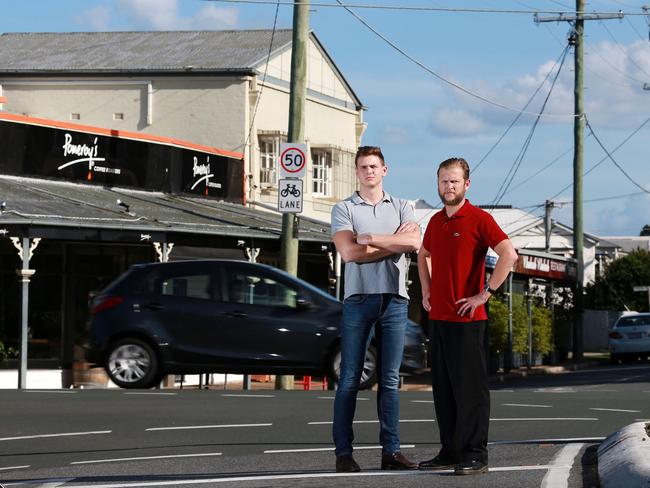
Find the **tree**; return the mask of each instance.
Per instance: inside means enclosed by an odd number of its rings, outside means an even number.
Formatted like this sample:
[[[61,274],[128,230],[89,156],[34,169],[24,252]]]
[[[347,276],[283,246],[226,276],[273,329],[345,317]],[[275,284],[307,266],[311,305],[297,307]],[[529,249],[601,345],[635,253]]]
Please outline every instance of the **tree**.
[[[643,250],[635,250],[625,257],[615,260],[607,267],[603,276],[596,279],[596,281],[586,287],[586,293],[585,302],[588,308],[600,310],[623,310],[648,311],[648,298],[646,293],[638,293],[633,291],[633,287],[650,285],[650,252]]]
[[[639,235],[642,236],[650,236],[650,224],[645,224],[647,225],[644,225]]]

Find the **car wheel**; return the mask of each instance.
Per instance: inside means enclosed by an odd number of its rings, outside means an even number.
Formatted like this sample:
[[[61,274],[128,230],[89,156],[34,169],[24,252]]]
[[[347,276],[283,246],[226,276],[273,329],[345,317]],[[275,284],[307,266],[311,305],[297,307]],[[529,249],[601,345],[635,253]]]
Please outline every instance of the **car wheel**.
[[[376,348],[371,344],[366,353],[359,386],[359,389],[369,389],[377,383],[377,355]],[[332,356],[331,363],[331,369],[334,379],[338,384],[340,376],[341,354],[340,346],[337,346]]]
[[[158,358],[152,347],[145,341],[135,338],[126,338],[118,341],[113,344],[106,355],[105,370],[112,381],[121,388],[151,388],[160,382]]]

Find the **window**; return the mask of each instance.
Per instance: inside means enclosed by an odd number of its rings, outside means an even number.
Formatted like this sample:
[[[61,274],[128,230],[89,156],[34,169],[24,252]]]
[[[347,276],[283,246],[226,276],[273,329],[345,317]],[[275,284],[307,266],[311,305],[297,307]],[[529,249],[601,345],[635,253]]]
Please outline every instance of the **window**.
[[[297,291],[269,277],[249,272],[227,272],[228,287],[224,289],[224,300],[233,303],[269,306],[287,306],[292,308],[296,308],[296,303]]]
[[[261,187],[268,187],[277,185],[277,174],[276,167],[278,155],[278,150],[279,144],[277,138],[267,137],[259,137],[260,159],[260,183]]]
[[[154,294],[203,299],[210,299],[219,290],[213,290],[213,282],[209,273],[205,272],[193,274],[184,273],[171,273],[160,276],[153,276],[149,288]]]
[[[312,152],[312,190],[314,195],[327,197],[332,196],[332,160],[330,152],[320,149],[314,149]]]
[[[72,121],[73,120],[80,120],[80,113],[71,113],[70,117]]]

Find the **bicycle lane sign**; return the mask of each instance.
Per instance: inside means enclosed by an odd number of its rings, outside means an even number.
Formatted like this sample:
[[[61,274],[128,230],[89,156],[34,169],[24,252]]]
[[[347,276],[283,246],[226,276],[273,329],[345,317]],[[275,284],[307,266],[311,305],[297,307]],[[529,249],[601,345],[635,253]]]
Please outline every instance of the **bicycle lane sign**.
[[[278,211],[285,213],[301,213],[303,210],[303,179],[295,179],[280,179],[278,183]]]
[[[280,166],[280,178],[301,178],[304,176],[307,164],[307,148],[306,144],[292,143],[280,143],[280,156],[279,160]]]

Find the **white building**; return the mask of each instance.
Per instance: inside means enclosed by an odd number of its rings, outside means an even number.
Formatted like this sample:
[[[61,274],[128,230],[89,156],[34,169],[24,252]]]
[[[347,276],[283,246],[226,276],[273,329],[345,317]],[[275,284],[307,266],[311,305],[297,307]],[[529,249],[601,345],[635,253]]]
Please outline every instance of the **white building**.
[[[177,139],[245,154],[245,196],[249,205],[267,208],[277,206],[278,155],[279,143],[286,140],[288,127],[289,91],[292,40],[290,29],[277,30],[136,32],[36,33],[8,33],[0,36],[0,109],[10,113]],[[305,111],[305,136],[311,155],[304,186],[304,215],[329,222],[331,207],[337,201],[348,196],[356,187],[353,158],[366,126],[363,120],[363,105],[314,33],[309,35],[308,52],[307,100]]]

